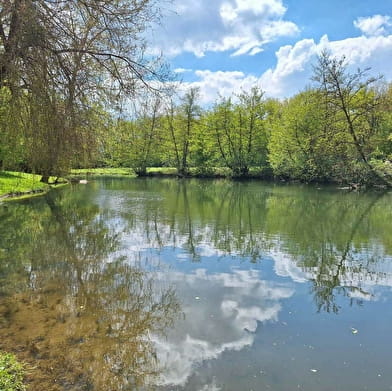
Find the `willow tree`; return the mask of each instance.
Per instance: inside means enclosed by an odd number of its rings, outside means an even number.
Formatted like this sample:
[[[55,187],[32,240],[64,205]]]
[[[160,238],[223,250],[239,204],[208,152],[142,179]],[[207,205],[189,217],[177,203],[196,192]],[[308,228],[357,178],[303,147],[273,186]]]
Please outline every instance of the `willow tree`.
[[[33,0],[2,0],[0,7],[0,87],[8,87],[17,103],[21,101],[28,107],[20,112],[25,115],[24,122],[28,126],[30,139],[38,141],[32,150],[35,157],[45,155],[45,159],[31,159],[30,166],[44,175],[42,180],[47,180],[50,174],[56,173],[79,147],[81,129],[91,129],[85,113],[99,102],[115,101],[123,97],[132,97],[141,89],[152,86],[155,80],[163,80],[167,75],[160,59],[145,57],[146,42],[143,33],[159,16],[158,0],[77,0],[73,1]],[[33,129],[42,129],[35,135]],[[30,107],[30,102],[34,102],[35,107]]]

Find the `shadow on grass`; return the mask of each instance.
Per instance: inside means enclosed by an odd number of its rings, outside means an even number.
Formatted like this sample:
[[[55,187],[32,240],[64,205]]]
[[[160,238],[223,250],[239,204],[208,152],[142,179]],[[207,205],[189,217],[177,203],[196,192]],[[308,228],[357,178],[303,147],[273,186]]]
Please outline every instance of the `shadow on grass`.
[[[22,175],[18,174],[15,173],[15,174],[8,172],[0,171],[0,178],[22,178]]]

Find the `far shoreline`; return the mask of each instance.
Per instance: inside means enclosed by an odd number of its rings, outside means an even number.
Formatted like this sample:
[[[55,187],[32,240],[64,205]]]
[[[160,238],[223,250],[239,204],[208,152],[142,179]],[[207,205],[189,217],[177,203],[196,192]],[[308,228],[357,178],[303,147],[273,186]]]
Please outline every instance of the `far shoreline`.
[[[175,167],[154,167],[148,168],[146,172],[138,176],[132,168],[123,168],[98,168],[74,169],[64,178],[59,182],[53,182],[47,184],[40,182],[41,177],[40,175],[17,172],[0,171],[0,203],[3,202],[33,198],[45,195],[51,190],[73,183],[78,183],[87,179],[87,181],[99,178],[120,178],[124,179],[137,178],[164,178],[187,179],[219,179],[235,181],[259,180],[271,183],[282,184],[297,184],[317,186],[333,186],[338,190],[352,191],[377,190],[388,190],[383,186],[363,186],[359,184],[353,183],[319,182],[306,182],[299,180],[273,177],[270,173],[264,173],[258,168],[251,169],[247,175],[236,176],[231,173],[229,169],[223,168],[216,168],[206,171],[191,168],[186,175],[179,175]]]

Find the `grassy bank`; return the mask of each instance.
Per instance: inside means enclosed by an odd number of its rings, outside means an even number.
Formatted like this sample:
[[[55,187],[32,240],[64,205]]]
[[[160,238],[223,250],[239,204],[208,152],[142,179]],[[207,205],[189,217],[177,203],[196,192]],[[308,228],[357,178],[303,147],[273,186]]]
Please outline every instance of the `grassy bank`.
[[[88,177],[93,176],[116,176],[132,177],[136,176],[132,168],[89,168],[85,169],[73,169],[68,177],[68,178],[73,179],[79,179]]]
[[[31,174],[18,172],[0,171],[0,200],[9,199],[17,199],[44,194],[52,188],[63,185],[66,182],[55,184],[48,184],[40,182],[41,178],[41,175]],[[49,179],[54,181],[54,177]]]
[[[26,195],[32,195],[46,192],[50,189],[49,185],[40,182],[42,176],[38,175],[16,172],[7,172],[2,171],[0,174],[0,198],[11,198],[18,197]]]

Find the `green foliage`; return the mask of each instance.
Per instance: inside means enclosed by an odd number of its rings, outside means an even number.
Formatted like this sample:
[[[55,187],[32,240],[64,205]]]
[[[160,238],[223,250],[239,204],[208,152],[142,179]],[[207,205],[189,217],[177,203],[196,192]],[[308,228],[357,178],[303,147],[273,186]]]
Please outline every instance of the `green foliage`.
[[[152,102],[132,120],[118,121],[106,139],[107,164],[114,166],[131,166],[137,174],[146,175],[149,167],[175,167],[177,175],[217,176],[219,171],[224,172],[223,176],[247,177],[252,176],[264,177],[275,176],[308,182],[331,182],[353,184],[374,184],[386,182],[391,178],[390,168],[392,156],[392,89],[390,85],[375,88],[374,79],[367,79],[361,84],[364,76],[362,72],[350,74],[342,61],[324,58],[325,63],[321,64],[316,76],[323,80],[319,73],[332,71],[331,83],[326,86],[305,90],[284,101],[265,99],[261,90],[257,88],[242,93],[235,98],[221,98],[211,109],[202,111],[198,104],[198,90],[189,91],[176,106],[172,101],[166,107],[165,115],[160,115],[160,111],[151,111]],[[344,96],[339,98],[339,85],[344,89]],[[338,86],[333,81],[333,71],[338,79]]]
[[[323,107],[322,95],[316,90],[308,90],[300,93],[285,102],[282,107],[281,118],[274,123],[269,145],[269,159],[275,174],[283,177],[308,181],[332,181],[341,179],[347,176],[343,171],[349,166],[348,161],[351,157],[350,144],[347,136],[334,122],[334,118],[327,115]]]
[[[376,89],[375,78],[367,78],[367,71],[349,72],[344,59],[333,58],[327,53],[323,53],[320,57],[314,73],[317,88],[304,91],[283,103],[279,120],[274,122],[269,145],[269,159],[275,175],[307,181],[319,181],[366,184],[385,183],[391,179],[388,169],[391,147],[388,137],[392,128],[390,112],[390,89]]]
[[[368,77],[368,69],[362,70],[358,69],[354,74],[348,68],[345,57],[336,58],[326,51],[319,56],[318,62],[314,69],[313,79],[317,84],[317,90],[321,97],[322,108],[328,121],[331,121],[331,128],[338,133],[342,143],[347,146],[344,152],[344,158],[340,159],[339,153],[335,153],[338,163],[343,163],[348,170],[349,179],[361,182],[367,182],[371,179],[376,182],[392,185],[392,179],[385,171],[381,176],[371,163],[371,155],[379,143],[380,125],[383,121],[382,108],[382,96],[376,88],[376,84],[381,78]],[[342,173],[338,173],[342,179],[346,179]]]
[[[222,98],[219,103],[215,106],[210,121],[211,132],[214,131],[215,142],[220,153],[221,159],[226,167],[230,168],[235,176],[242,176],[248,174],[250,167],[266,165],[267,159],[267,145],[268,135],[265,128],[265,123],[266,111],[262,91],[255,87],[249,93],[243,92],[238,96],[238,103],[233,103],[232,99]]]
[[[18,362],[16,358],[13,354],[0,352],[0,391],[23,391],[27,389],[23,383],[24,373],[24,369],[23,365]]]
[[[19,119],[10,90],[3,86],[0,90],[0,169],[14,169],[24,163],[25,157],[25,143],[21,131]]]
[[[174,165],[177,169],[179,175],[186,175],[188,174],[192,149],[200,151],[200,137],[199,140],[199,145],[194,146],[195,140],[201,129],[200,119],[201,115],[201,108],[198,104],[200,92],[198,88],[192,88],[182,96],[179,106],[175,106],[173,101],[170,102],[166,110],[165,123],[165,141],[166,151],[164,159],[168,165]]]
[[[46,183],[50,175],[65,175],[73,165],[88,166],[90,162],[97,159],[96,152],[99,148],[102,120],[99,114],[101,104],[112,112],[123,99],[132,99],[154,81],[154,89],[159,89],[159,82],[165,81],[168,75],[160,59],[144,55],[146,44],[144,31],[159,19],[159,5],[155,0],[98,2],[94,1],[50,2],[46,0],[17,0],[1,4],[0,36],[0,169],[21,169],[42,174],[42,180]]]

